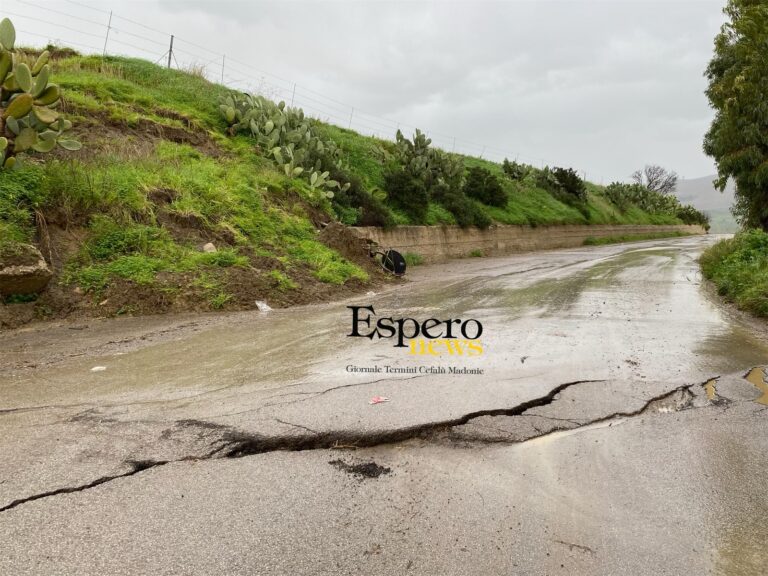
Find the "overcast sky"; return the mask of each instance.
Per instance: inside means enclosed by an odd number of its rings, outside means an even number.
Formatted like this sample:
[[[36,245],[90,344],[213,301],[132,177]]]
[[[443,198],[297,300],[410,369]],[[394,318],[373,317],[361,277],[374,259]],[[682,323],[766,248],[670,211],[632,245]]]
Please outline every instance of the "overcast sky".
[[[703,92],[706,85],[703,73],[711,55],[713,39],[723,21],[721,1],[564,1],[448,2],[151,0],[145,1],[115,0],[0,0],[0,10],[15,20],[21,43],[40,45],[51,39],[90,52],[103,50],[110,10],[113,16],[107,51],[163,61],[170,34],[176,34],[174,65],[204,64],[209,78],[221,80],[223,53],[225,82],[291,101],[314,115],[345,126],[351,122],[353,128],[391,138],[399,124],[407,134],[415,126],[424,129],[441,147],[496,159],[506,156],[532,163],[575,167],[596,182],[626,179],[632,171],[646,163],[659,163],[689,178],[715,173],[712,161],[701,152],[701,142],[712,116]]]

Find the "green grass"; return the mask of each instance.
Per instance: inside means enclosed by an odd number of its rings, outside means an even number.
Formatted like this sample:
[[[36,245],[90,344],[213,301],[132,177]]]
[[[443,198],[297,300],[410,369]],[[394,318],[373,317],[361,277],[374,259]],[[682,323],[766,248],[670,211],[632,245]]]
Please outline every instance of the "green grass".
[[[38,189],[40,185],[41,171],[37,169],[24,169],[12,171],[5,171],[0,174],[0,247],[16,242],[28,242],[32,240],[34,233],[34,211],[40,204]]]
[[[282,291],[293,290],[297,289],[298,285],[288,276],[280,270],[275,269],[269,272],[269,275],[277,285],[278,289]]]
[[[393,144],[376,138],[364,136],[350,130],[326,124],[316,123],[320,138],[333,140],[342,149],[344,162],[348,165],[351,171],[362,179],[367,189],[384,188],[384,166],[386,162],[392,155]]]
[[[751,230],[737,234],[734,238],[719,242],[704,252],[700,260],[701,269],[705,277],[712,281],[721,295],[733,302],[740,308],[758,316],[768,317],[768,233],[758,230]]]
[[[423,256],[417,253],[411,252],[407,252],[403,254],[403,256],[406,262],[407,266],[416,266],[421,265],[425,262]]]
[[[589,237],[584,240],[583,244],[587,246],[594,246],[630,242],[667,238],[682,237],[692,235],[688,233],[677,231],[672,231],[668,232],[659,232],[636,234],[617,235],[597,237]]]
[[[299,186],[293,195],[286,191],[294,183],[270,168],[265,170],[265,162],[250,150],[219,158],[212,158],[189,146],[160,140],[145,155],[129,158],[113,155],[66,161],[55,160],[43,165],[31,165],[0,180],[3,238],[29,242],[34,232],[31,209],[66,213],[70,219],[86,223],[89,233],[87,241],[77,258],[68,265],[63,279],[65,283],[75,283],[88,290],[103,291],[115,277],[148,285],[161,272],[205,272],[214,267],[245,266],[248,258],[238,255],[237,247],[208,253],[176,241],[157,220],[160,208],[150,199],[156,190],[172,190],[173,200],[162,210],[184,221],[191,222],[205,233],[228,233],[234,236],[238,246],[250,246],[259,254],[273,256],[287,255],[291,264],[305,263],[315,268],[315,277],[324,282],[342,284],[351,278],[366,279],[365,273],[316,240],[315,231],[300,202],[311,200]]]
[[[220,280],[214,275],[208,272],[203,272],[193,280],[192,285],[197,288],[201,289],[204,293],[212,309],[217,310],[222,308],[228,302],[232,299],[232,295],[226,292],[221,285]]]
[[[206,128],[223,131],[225,124],[218,111],[218,99],[229,92],[227,88],[181,71],[164,68],[143,60],[121,57],[76,56],[57,62],[53,80],[62,87],[68,103],[89,111],[108,112],[111,118],[136,122],[141,116],[157,120],[168,125],[181,125],[178,119],[168,117],[167,112],[173,112],[172,116],[181,115]]]

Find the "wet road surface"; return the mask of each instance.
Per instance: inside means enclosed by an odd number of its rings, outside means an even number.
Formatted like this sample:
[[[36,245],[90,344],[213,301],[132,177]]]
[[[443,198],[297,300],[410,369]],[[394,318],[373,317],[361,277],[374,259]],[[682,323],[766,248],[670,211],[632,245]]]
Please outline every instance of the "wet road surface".
[[[768,472],[765,374],[760,367],[768,363],[768,342],[762,329],[721,307],[702,284],[695,258],[713,238],[690,238],[472,260],[414,269],[406,286],[340,303],[259,313],[61,323],[0,334],[0,543],[0,574],[342,574],[363,572],[377,574],[757,574],[768,565],[765,477]],[[483,326],[481,356],[413,356],[390,341],[351,337],[351,305],[372,305],[378,316],[479,320]],[[453,367],[483,374],[429,374],[422,369]],[[348,372],[347,367],[380,368],[382,373]],[[371,405],[373,396],[387,397],[389,402]],[[407,372],[386,373],[387,366]]]

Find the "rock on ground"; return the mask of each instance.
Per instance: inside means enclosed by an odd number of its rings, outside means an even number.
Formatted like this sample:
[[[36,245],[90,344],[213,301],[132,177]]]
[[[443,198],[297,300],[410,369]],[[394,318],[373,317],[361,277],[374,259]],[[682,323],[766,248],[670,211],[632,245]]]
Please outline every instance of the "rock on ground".
[[[38,249],[33,246],[25,244],[13,244],[0,249],[0,296],[7,296],[15,294],[34,294],[40,292],[46,287],[52,276],[50,268]]]

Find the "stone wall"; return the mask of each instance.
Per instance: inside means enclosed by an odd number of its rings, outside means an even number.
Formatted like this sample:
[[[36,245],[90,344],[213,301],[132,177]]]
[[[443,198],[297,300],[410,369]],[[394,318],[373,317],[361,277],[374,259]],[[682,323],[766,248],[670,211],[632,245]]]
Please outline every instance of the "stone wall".
[[[459,257],[466,257],[479,250],[486,257],[521,252],[582,246],[587,238],[596,237],[622,236],[655,233],[680,232],[688,234],[706,234],[702,226],[688,225],[571,225],[534,227],[498,225],[485,230],[461,228],[457,226],[402,226],[389,230],[373,227],[350,228],[362,238],[373,240],[383,247],[392,248],[404,253],[409,252],[420,254],[426,262],[436,262]]]

